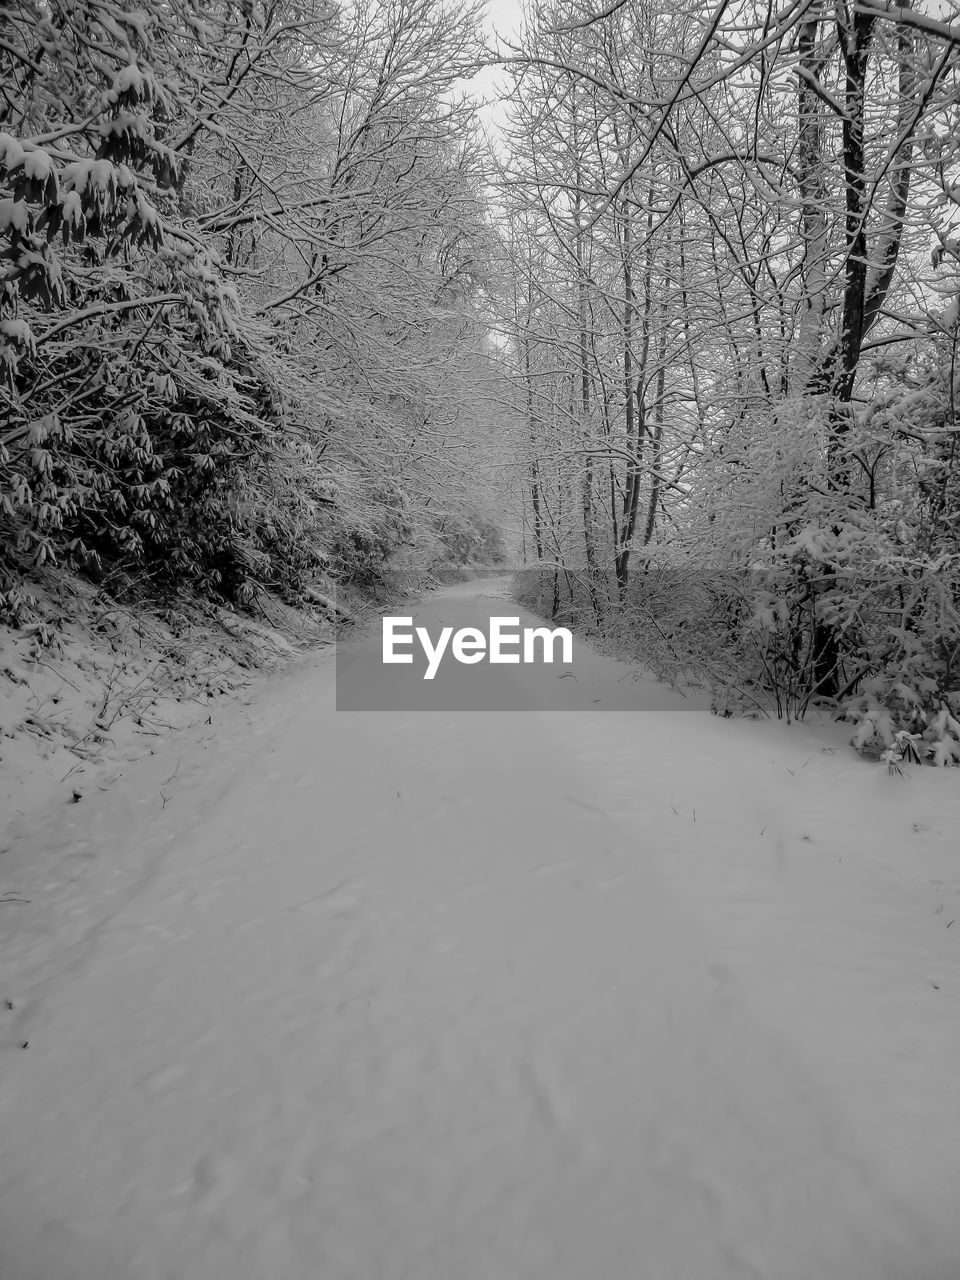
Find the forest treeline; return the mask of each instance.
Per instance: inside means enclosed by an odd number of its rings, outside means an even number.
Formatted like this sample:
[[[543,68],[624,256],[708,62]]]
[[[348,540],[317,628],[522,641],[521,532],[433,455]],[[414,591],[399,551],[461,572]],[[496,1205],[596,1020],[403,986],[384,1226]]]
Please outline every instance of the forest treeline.
[[[492,562],[504,554],[501,525],[523,526],[523,600],[643,659],[667,679],[707,681],[722,713],[771,708],[793,718],[819,702],[854,721],[856,745],[897,765],[905,757],[960,764],[960,477],[957,410],[960,273],[960,22],[944,3],[935,14],[885,0],[791,0],[779,10],[757,0],[528,0],[512,37],[485,39],[484,6],[445,0],[137,0],[6,0],[0,33],[0,567],[8,616],[24,576],[56,558],[100,578],[163,590],[186,583],[239,601],[257,583],[295,599],[320,575],[364,586],[400,563]],[[480,65],[501,69],[504,107],[486,137],[468,86]]]
[[[818,700],[856,722],[855,744],[897,766],[904,757],[960,764],[960,470],[957,457],[958,293],[960,258],[960,24],[885,0],[795,0],[778,9],[752,0],[713,3],[561,0],[532,8],[511,53],[508,140],[499,189],[514,272],[507,319],[518,407],[525,415],[526,510],[530,544],[542,568],[525,582],[524,599],[617,641],[670,679],[697,678],[712,684],[721,713],[770,707],[794,717]]]
[[[57,558],[111,583],[160,592],[188,585],[240,602],[256,583],[294,597],[319,574],[365,587],[398,552],[420,565],[501,554],[487,487],[470,485],[472,455],[491,429],[489,343],[476,305],[489,259],[481,143],[473,104],[452,91],[479,59],[477,14],[424,0],[359,3],[157,0],[12,0],[0,18],[0,558],[9,613],[24,573]]]

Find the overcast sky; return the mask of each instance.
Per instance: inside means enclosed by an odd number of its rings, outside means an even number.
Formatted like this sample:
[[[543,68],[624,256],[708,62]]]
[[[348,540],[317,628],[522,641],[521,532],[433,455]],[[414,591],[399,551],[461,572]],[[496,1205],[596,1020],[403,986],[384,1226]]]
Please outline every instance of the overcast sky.
[[[518,23],[521,11],[521,5],[520,0],[487,0],[486,7],[492,25],[505,33],[515,30]]]
[[[487,68],[478,73],[468,84],[468,89],[485,103],[480,114],[486,127],[496,129],[503,119],[501,103],[500,79],[503,73],[495,68]],[[515,36],[521,17],[521,0],[486,0],[487,20],[487,33],[491,38],[496,34],[509,39]]]

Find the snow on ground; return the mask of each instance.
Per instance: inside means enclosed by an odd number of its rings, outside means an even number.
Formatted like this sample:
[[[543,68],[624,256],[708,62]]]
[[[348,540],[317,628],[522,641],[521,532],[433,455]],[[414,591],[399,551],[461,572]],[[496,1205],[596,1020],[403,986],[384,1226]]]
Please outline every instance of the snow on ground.
[[[835,728],[720,721],[647,684],[631,685],[615,661],[584,654],[573,679],[549,670],[517,686],[517,711],[336,712],[333,662],[302,666],[131,766],[121,784],[39,818],[0,858],[0,1274],[6,1280],[649,1280],[955,1280],[960,1273],[960,895],[957,776],[927,769],[900,780],[854,756]],[[426,600],[417,624],[470,624],[508,608],[496,583],[468,583]],[[357,646],[340,652],[342,674],[363,661]]]
[[[259,670],[283,667],[324,634],[322,625],[307,612],[292,610],[262,594],[259,601],[260,620],[222,607],[216,609],[187,601],[154,613],[128,608],[72,575],[62,574],[33,587],[31,616],[17,630],[0,623],[0,850],[6,821],[28,825],[35,814],[52,804],[79,803],[93,789],[108,789],[118,782],[132,759],[155,752],[158,742],[172,732],[206,720],[222,699],[250,686]]]

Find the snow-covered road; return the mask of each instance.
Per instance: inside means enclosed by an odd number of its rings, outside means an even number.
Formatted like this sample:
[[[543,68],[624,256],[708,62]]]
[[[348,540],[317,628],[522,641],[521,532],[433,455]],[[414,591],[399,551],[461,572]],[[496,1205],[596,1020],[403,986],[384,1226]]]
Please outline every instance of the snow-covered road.
[[[572,710],[336,712],[333,659],[303,666],[134,766],[120,785],[53,814],[0,856],[0,1278],[16,1280],[958,1280],[960,1264],[960,866],[957,779],[929,770],[904,782],[849,755],[837,730],[728,722],[673,707],[674,695],[624,682],[625,668],[596,657],[566,682]],[[419,622],[468,622],[511,611],[488,581],[456,587],[426,602]],[[637,710],[615,715],[604,708],[627,697]]]

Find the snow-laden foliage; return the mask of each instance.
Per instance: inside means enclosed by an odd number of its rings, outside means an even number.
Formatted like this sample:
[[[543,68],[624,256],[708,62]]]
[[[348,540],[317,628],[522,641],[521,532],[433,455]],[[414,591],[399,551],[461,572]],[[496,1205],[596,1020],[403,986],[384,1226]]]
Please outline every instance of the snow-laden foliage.
[[[896,762],[902,752],[939,764],[957,763],[960,684],[960,491],[957,300],[960,295],[960,28],[954,3],[937,20],[877,3],[771,12],[754,2],[716,11],[708,25],[694,4],[630,0],[590,13],[576,0],[531,6],[509,100],[509,147],[501,175],[503,251],[511,263],[501,302],[514,381],[528,558],[539,570],[523,584],[524,599],[643,660],[666,679],[699,679],[714,687],[717,712],[800,716],[817,703],[852,721],[856,748]]]
[[[912,370],[917,387],[906,391],[901,382],[883,387],[887,374],[877,371],[874,397],[837,442],[811,406],[789,406],[757,441],[751,434],[737,444],[728,436],[723,453],[703,470],[702,507],[690,528],[691,548],[706,547],[722,525],[725,554],[742,567],[730,635],[732,651],[739,655],[742,675],[773,693],[780,714],[801,715],[821,692],[823,651],[830,651],[834,706],[857,726],[853,740],[858,749],[880,753],[893,746],[900,730],[921,734],[920,756],[942,764],[958,762],[952,720],[960,704],[960,513],[953,462],[956,434],[945,421],[950,363]],[[831,480],[831,468],[839,466],[848,480],[841,489]]]
[[[146,0],[136,9],[108,0],[17,0],[6,8],[0,59],[0,530],[7,577],[66,555],[95,575],[147,576],[156,587],[190,580],[236,600],[256,580],[293,593],[323,569],[362,578],[404,550],[440,555],[443,522],[452,511],[491,515],[492,499],[470,479],[471,452],[455,448],[477,416],[487,374],[475,304],[482,277],[481,167],[469,110],[442,101],[473,56],[470,14],[420,3],[330,5],[325,2],[197,6],[189,0]]]

